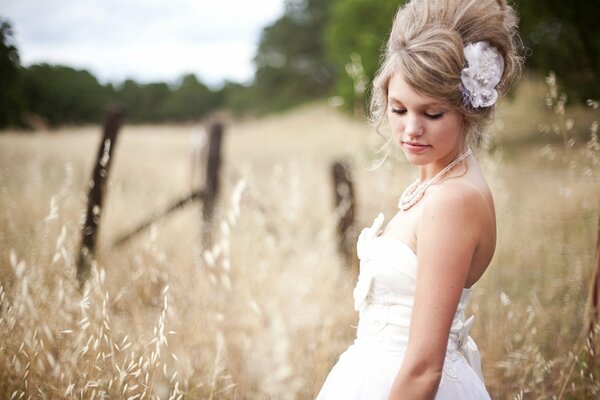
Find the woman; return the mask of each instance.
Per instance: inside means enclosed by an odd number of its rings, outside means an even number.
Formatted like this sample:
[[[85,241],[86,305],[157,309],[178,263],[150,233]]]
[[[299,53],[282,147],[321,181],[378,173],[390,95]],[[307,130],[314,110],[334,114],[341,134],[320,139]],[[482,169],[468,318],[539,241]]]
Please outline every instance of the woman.
[[[474,318],[465,319],[464,313],[472,288],[484,273],[494,254],[496,239],[496,223],[492,194],[469,147],[480,142],[484,126],[491,121],[499,95],[505,91],[519,70],[518,43],[515,12],[504,0],[413,0],[400,9],[395,17],[383,63],[373,83],[372,114],[378,127],[386,116],[391,132],[410,163],[417,167],[419,178],[401,194],[398,212],[382,231],[383,215],[379,215],[372,226],[363,230],[357,244],[361,268],[354,294],[355,306],[360,316],[356,340],[342,355],[330,373],[318,396],[318,400],[387,399],[489,399],[481,373],[478,349],[468,334]]]

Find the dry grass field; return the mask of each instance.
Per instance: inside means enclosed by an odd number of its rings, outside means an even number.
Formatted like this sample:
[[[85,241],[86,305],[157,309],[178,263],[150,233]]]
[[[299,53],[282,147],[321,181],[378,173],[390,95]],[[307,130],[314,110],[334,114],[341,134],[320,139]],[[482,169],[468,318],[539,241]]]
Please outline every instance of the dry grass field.
[[[100,136],[100,127],[75,127],[30,134],[3,132],[0,139],[0,399],[116,398],[121,399],[313,399],[335,359],[354,340],[356,317],[352,304],[353,274],[344,268],[337,251],[330,165],[340,158],[352,163],[357,200],[357,228],[366,226],[380,210],[390,219],[402,189],[414,178],[414,171],[394,153],[378,170],[369,170],[383,141],[368,125],[348,118],[322,103],[273,116],[227,124],[221,194],[214,225],[215,245],[204,249],[200,242],[200,214],[198,204],[189,206],[154,224],[152,228],[124,246],[113,248],[113,239],[191,190],[190,138],[195,126],[125,126],[117,142],[100,233],[97,267],[88,289],[82,295],[76,288],[75,265],[88,184]],[[592,398],[600,397],[599,368],[589,368],[589,350],[584,341],[590,283],[593,277],[600,198],[600,147],[598,140],[597,109],[581,107],[545,111],[545,84],[527,79],[513,99],[502,103],[487,151],[477,152],[495,196],[499,223],[498,249],[491,266],[477,285],[469,308],[477,317],[472,334],[481,350],[486,383],[494,399],[583,399],[586,390]]]

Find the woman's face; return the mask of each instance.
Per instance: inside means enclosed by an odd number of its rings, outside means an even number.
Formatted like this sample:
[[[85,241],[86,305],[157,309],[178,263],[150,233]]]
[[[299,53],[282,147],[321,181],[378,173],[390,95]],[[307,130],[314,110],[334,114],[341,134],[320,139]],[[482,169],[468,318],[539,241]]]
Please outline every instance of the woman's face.
[[[442,168],[452,161],[462,149],[463,140],[462,121],[460,115],[449,106],[433,98],[426,97],[417,93],[404,80],[401,74],[395,72],[390,79],[388,86],[388,107],[387,114],[391,129],[402,149],[408,161],[416,165],[425,165],[432,164],[435,170]]]

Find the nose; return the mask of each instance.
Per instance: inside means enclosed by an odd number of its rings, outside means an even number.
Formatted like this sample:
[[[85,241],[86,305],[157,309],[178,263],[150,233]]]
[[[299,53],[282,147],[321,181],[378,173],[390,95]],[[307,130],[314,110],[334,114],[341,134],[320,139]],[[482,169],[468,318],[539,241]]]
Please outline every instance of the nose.
[[[423,127],[418,117],[409,114],[406,117],[404,129],[404,133],[408,136],[412,138],[420,136],[423,134]]]

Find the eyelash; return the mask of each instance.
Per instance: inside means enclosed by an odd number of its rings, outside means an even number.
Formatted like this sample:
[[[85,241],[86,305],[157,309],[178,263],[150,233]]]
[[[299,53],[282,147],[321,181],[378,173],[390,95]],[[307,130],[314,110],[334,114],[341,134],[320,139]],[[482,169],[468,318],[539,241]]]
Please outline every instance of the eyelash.
[[[391,108],[392,113],[399,114],[401,115],[405,113],[407,111],[403,109],[399,109]]]
[[[435,120],[440,118],[445,114],[442,112],[435,114],[426,114],[428,113],[424,114],[429,118],[433,120]]]
[[[433,114],[424,113],[424,115],[428,118],[432,120],[435,120],[441,118],[444,114],[444,112],[439,112],[441,113]],[[396,114],[403,115],[407,112],[406,111],[405,109],[398,109],[392,108],[391,111]]]

